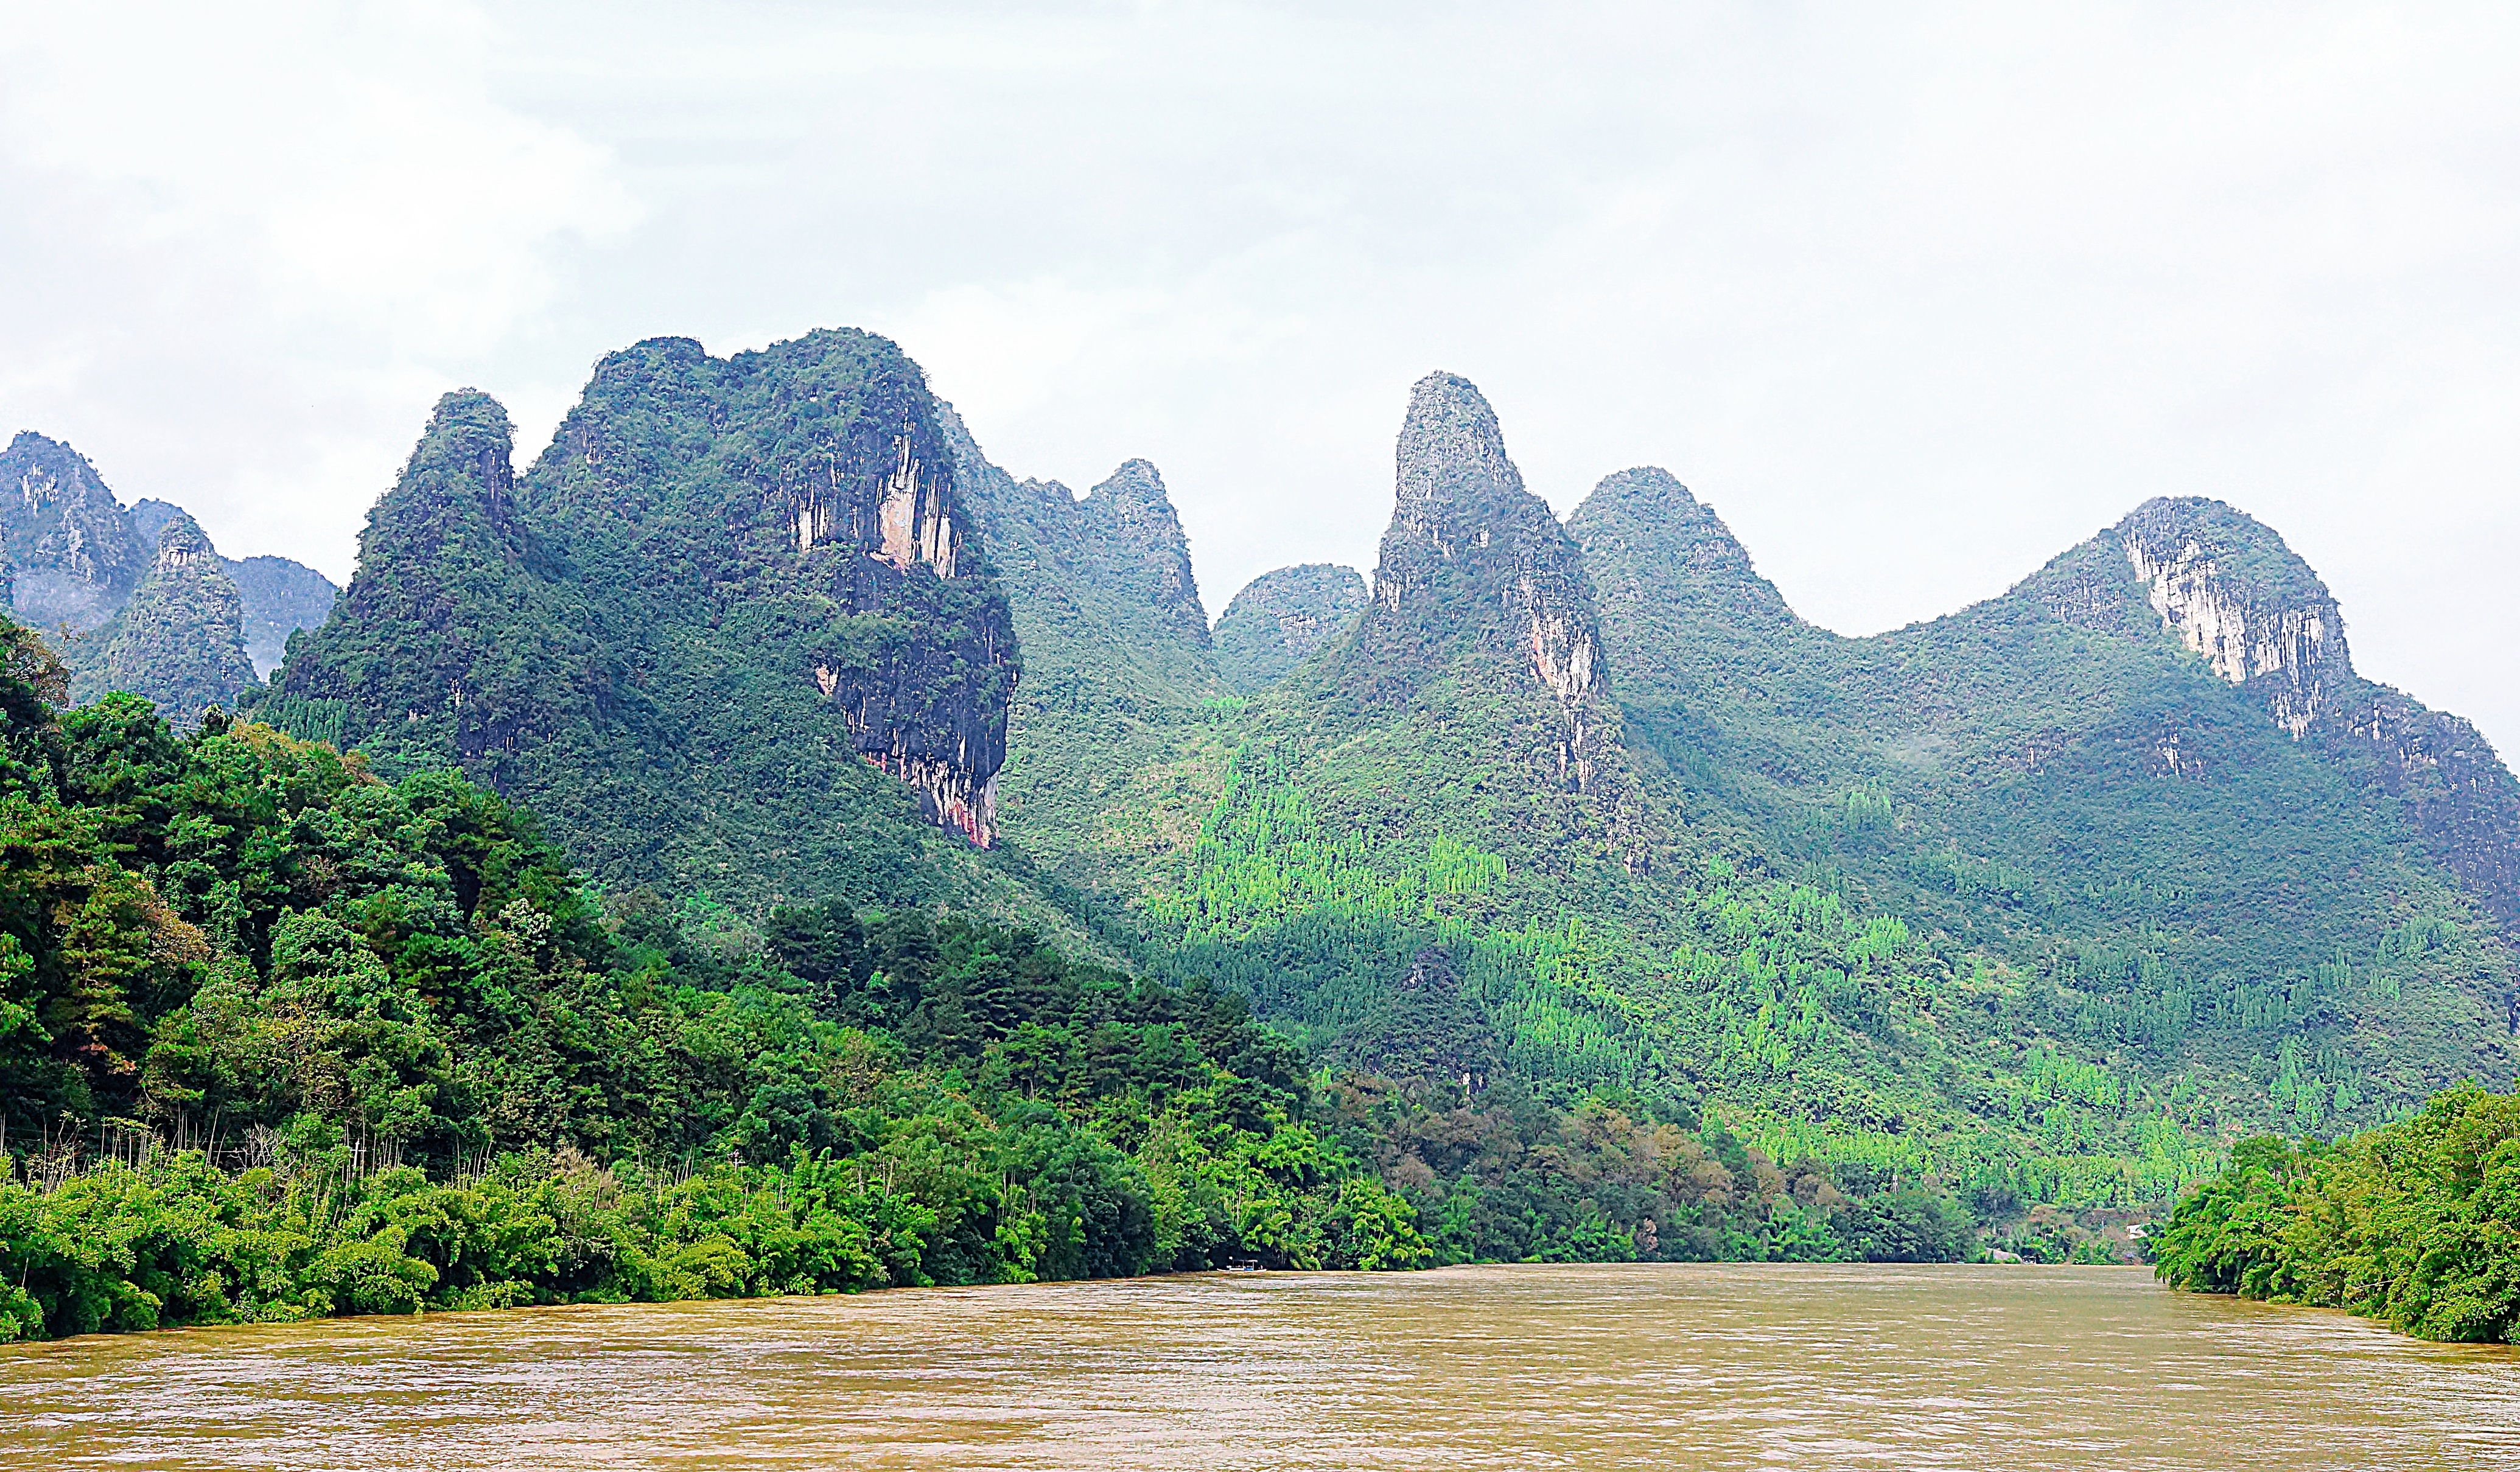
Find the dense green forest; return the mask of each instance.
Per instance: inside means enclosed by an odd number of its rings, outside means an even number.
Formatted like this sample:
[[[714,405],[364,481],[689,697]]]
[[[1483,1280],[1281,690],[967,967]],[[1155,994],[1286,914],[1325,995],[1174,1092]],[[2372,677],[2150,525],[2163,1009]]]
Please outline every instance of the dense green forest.
[[[2437,1095],[2412,1117],[2330,1143],[2264,1137],[2234,1146],[2226,1169],[2182,1197],[2157,1242],[2157,1272],[2174,1287],[2341,1309],[2384,1320],[2402,1331],[2442,1340],[2520,1342],[2520,1097],[2464,1085]]]
[[[1393,1268],[1479,1259],[1956,1258],[1977,1250],[1966,1209],[1926,1182],[1778,1164],[1688,1110],[1605,1093],[1559,1108],[1508,1081],[1475,1093],[1312,1068],[1289,1040],[1255,1023],[1241,994],[1199,980],[1173,986],[1069,960],[1027,935],[926,911],[858,912],[843,901],[775,908],[757,924],[704,897],[592,891],[521,811],[453,772],[420,771],[390,784],[331,748],[215,712],[184,735],[127,694],[62,711],[63,671],[29,631],[10,627],[0,804],[0,1334],[20,1336],[331,1314],[1084,1276],[1223,1266]]]

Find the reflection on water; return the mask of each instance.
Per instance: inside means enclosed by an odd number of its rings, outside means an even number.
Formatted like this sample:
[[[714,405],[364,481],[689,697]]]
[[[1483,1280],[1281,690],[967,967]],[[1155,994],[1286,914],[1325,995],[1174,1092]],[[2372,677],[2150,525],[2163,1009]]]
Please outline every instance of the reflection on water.
[[[545,1310],[172,1332],[0,1349],[0,1465],[200,1468],[726,1467],[1011,1468],[2520,1468],[2520,1358],[2508,1350],[2424,1345],[2344,1316],[2168,1293],[2136,1269],[1522,1266],[1389,1275],[1246,1274],[728,1303]]]

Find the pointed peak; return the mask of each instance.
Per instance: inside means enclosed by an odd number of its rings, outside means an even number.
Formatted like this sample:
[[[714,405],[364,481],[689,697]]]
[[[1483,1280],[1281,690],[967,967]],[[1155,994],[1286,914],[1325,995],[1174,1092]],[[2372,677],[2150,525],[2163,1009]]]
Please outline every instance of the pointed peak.
[[[1156,467],[1142,458],[1126,461],[1074,506],[1092,535],[1105,540],[1105,557],[1115,568],[1133,566],[1149,579],[1148,598],[1191,642],[1204,648],[1211,640],[1207,617],[1197,590],[1188,540]]]
[[[153,567],[160,572],[204,560],[216,562],[217,555],[213,545],[196,521],[187,513],[178,509],[161,522],[156,540],[157,548]]]
[[[1507,455],[1497,416],[1475,384],[1456,375],[1436,371],[1415,383],[1397,446],[1399,513],[1403,518],[1431,519],[1462,512],[1474,514],[1495,513],[1525,493],[1520,473]]]
[[[438,400],[404,473],[408,477],[430,471],[471,475],[495,496],[503,497],[512,489],[514,426],[502,404],[478,389],[465,388],[448,392]]]
[[[1111,505],[1150,507],[1158,505],[1170,509],[1169,497],[1159,469],[1150,462],[1142,458],[1133,458],[1124,462],[1088,493],[1088,499]]]
[[[1605,476],[1567,520],[1567,527],[1581,544],[1606,609],[1617,603],[1627,618],[1642,617],[1649,602],[1656,609],[1701,613],[1719,612],[1756,627],[1795,621],[1776,587],[1758,574],[1747,552],[1711,506],[1697,500],[1676,476],[1661,468],[1642,467]]]
[[[2101,540],[2115,540],[2166,630],[2206,660],[2218,677],[2258,691],[2272,717],[2296,739],[2340,710],[2356,683],[2341,613],[2323,581],[2272,529],[2220,500],[2159,497],[2140,506]]]

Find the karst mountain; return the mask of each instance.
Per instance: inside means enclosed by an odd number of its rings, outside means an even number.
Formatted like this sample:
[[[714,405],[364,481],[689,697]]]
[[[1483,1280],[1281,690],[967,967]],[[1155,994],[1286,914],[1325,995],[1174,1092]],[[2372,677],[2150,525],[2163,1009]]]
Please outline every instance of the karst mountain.
[[[357,752],[382,774],[457,766],[528,808],[606,893],[701,897],[739,918],[799,902],[965,910],[1118,965],[1237,988],[1322,1061],[1464,1110],[1478,1097],[1619,1097],[1723,1122],[1772,1152],[1993,1182],[2044,1199],[2158,1198],[2253,1130],[2330,1130],[2386,1119],[2459,1077],[2510,1084],[2520,979],[2520,786],[2473,728],[2356,673],[2335,599],[2274,532],[2218,501],[2151,500],[1986,603],[1874,638],[1845,639],[1798,618],[1713,510],[1661,468],[1612,473],[1563,521],[1522,484],[1498,412],[1466,379],[1435,372],[1415,384],[1396,438],[1392,514],[1372,574],[1313,562],[1257,578],[1211,622],[1162,472],[1134,459],[1083,493],[1004,471],[895,343],[828,330],[729,359],[663,337],[608,356],[549,445],[520,466],[507,414],[483,393],[448,393],[369,519],[353,583],[260,687],[242,650],[279,626],[277,578],[218,560],[188,518],[125,513],[67,448],[22,435],[7,460],[15,607],[74,632],[82,688],[127,688],[190,716],[242,695],[257,720]]]

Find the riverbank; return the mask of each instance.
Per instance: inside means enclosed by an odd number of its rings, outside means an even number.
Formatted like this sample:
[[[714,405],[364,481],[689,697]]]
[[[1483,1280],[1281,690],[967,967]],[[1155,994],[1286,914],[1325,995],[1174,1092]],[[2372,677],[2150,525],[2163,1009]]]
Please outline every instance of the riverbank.
[[[2437,1095],[2414,1117],[2331,1143],[2261,1138],[2234,1147],[2227,1170],[2182,1195],[2157,1244],[2158,1274],[2175,1287],[2274,1302],[2336,1308],[2376,1319],[2416,1337],[2447,1341],[2510,1342],[2520,1330],[2520,1098],[2463,1085]]]

